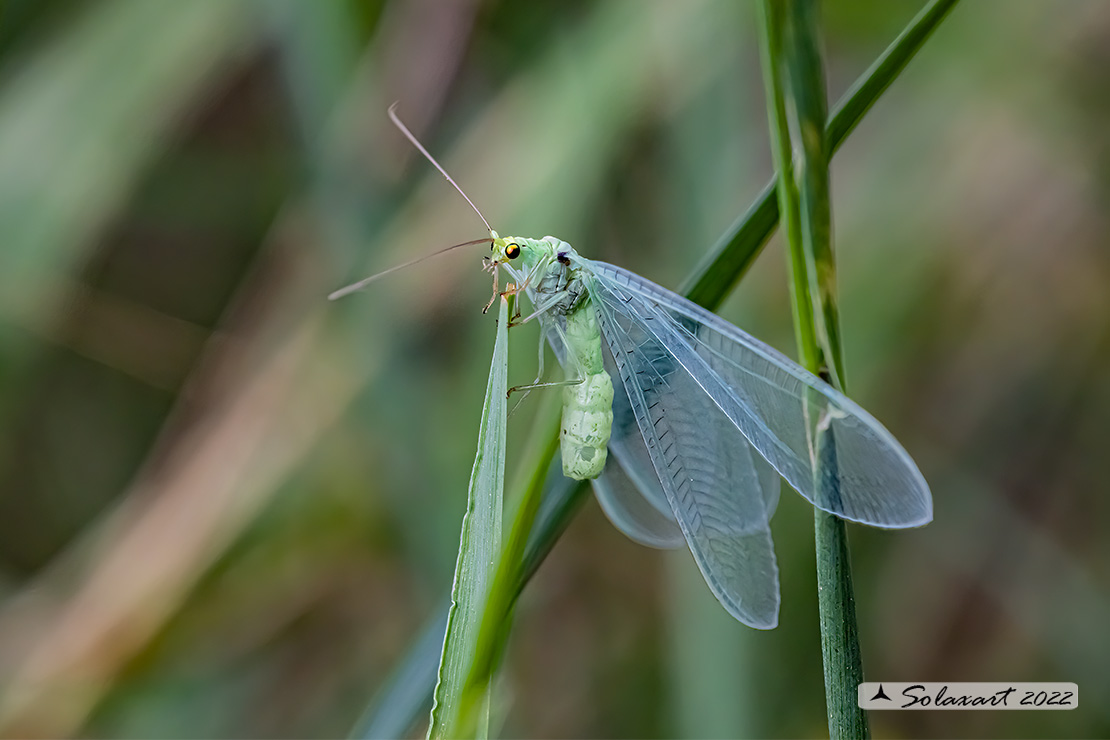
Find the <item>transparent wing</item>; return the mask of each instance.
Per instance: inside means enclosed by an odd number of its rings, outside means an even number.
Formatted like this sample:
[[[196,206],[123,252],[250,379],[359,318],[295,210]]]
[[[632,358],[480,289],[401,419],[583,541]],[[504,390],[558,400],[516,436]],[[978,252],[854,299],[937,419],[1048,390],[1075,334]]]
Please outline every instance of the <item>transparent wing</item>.
[[[674,514],[659,481],[630,402],[628,394],[607,342],[603,344],[603,355],[605,367],[613,382],[614,391],[612,432],[608,449],[634,485],[632,491],[648,502],[657,510],[674,522]]]
[[[686,543],[683,534],[669,512],[665,515],[655,508],[641,492],[620,463],[610,458],[601,475],[592,482],[595,494],[604,513],[614,525],[631,539],[643,545],[661,549],[674,549]]]
[[[633,482],[637,492],[657,509],[673,521],[674,515],[658,478],[631,406],[628,393],[612,355],[610,348],[606,344],[603,348],[605,366],[614,383],[613,426],[609,448],[626,472],[627,477]],[[763,496],[769,520],[778,504],[779,475],[760,455],[752,457],[760,483],[759,487]],[[648,351],[653,353],[650,360],[655,366],[666,361],[666,352],[657,342],[640,348],[640,359],[645,359]]]
[[[581,260],[592,275],[590,287],[605,329],[631,335],[634,346],[646,343],[664,348],[674,377],[683,377],[682,384],[705,395],[728,423],[694,427],[704,442],[715,444],[709,435],[742,436],[797,490],[815,506],[847,519],[881,527],[897,528],[923,525],[932,519],[932,502],[927,484],[909,455],[885,428],[858,405],[781,354],[706,310],[628,271],[605,263]]]
[[[779,600],[778,574],[768,522],[777,498],[777,477],[752,449],[731,421],[680,365],[668,348],[644,329],[645,320],[635,311],[601,286],[593,296],[614,369],[613,375],[624,391],[616,391],[613,449],[625,449],[624,462],[632,477],[647,477],[650,482],[638,484],[648,502],[658,495],[651,490],[660,488],[711,590],[731,614],[748,626],[770,629],[777,624]],[[623,399],[635,423],[634,432],[621,422]],[[644,471],[641,455],[650,461],[651,471]]]

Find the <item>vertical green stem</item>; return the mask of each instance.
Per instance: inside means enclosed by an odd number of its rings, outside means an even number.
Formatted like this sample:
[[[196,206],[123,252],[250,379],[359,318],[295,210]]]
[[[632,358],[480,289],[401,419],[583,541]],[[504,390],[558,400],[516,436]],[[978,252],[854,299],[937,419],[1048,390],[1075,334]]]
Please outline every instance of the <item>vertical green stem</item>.
[[[839,339],[834,256],[832,251],[828,164],[830,153],[824,126],[826,114],[825,82],[820,52],[816,0],[765,0],[761,5],[762,56],[774,158],[778,173],[778,202],[790,259],[793,312],[800,358],[807,369],[843,390],[844,378]],[[866,714],[857,706],[856,689],[863,677],[844,521],[819,509],[814,512],[821,639],[830,738],[869,738]],[[836,498],[836,441],[818,421],[823,408],[816,399],[806,407],[819,497]]]
[[[777,31],[783,24],[784,4],[771,0],[765,0],[761,5],[761,58],[763,67],[771,132],[773,160],[777,171],[778,183],[777,188],[781,226],[789,248],[792,308],[799,354],[803,365],[811,370],[822,364],[811,307],[812,299],[807,277],[808,273],[802,248],[800,199],[795,178],[793,153],[784,92],[777,69],[783,54],[781,34]]]
[[[845,525],[843,520],[820,510],[815,510],[815,533],[820,625],[828,723],[831,738],[870,738],[870,732],[866,712],[858,707],[857,686],[864,681]]]

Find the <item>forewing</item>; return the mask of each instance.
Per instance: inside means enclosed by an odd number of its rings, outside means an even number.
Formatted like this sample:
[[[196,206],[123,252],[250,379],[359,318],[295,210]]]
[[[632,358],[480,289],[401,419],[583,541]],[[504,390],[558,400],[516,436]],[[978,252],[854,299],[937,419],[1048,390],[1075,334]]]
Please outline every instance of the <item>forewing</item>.
[[[614,458],[623,469],[639,495],[665,516],[674,521],[674,514],[659,481],[630,402],[628,393],[607,342],[603,345],[603,356],[606,370],[610,376],[614,385],[613,420],[609,449]],[[661,349],[657,345],[647,349]]]
[[[662,488],[632,409],[624,383],[613,359],[611,351],[607,344],[603,348],[605,366],[613,381],[614,391],[612,435],[609,444],[610,462],[602,476],[608,475],[611,468],[620,466],[620,478],[626,479],[632,486],[614,486],[604,492],[595,486],[599,498],[606,497],[601,506],[608,512],[609,502],[615,499],[625,499],[617,505],[637,511],[641,504],[634,499],[645,499],[670,522],[675,522],[673,511]],[[777,505],[780,476],[762,457],[756,455],[752,458],[758,474],[769,520]],[[654,362],[662,362],[666,353],[660,345],[653,344],[643,350],[657,351]],[[616,525],[632,538],[641,541],[638,536],[614,520]],[[678,538],[676,545],[682,544],[682,536],[675,523],[674,531]]]
[[[773,628],[777,623],[779,600],[777,569],[768,522],[776,500],[777,476],[771,474],[730,419],[676,360],[674,352],[644,327],[655,319],[640,312],[641,306],[630,306],[603,286],[591,290],[607,344],[629,408],[654,471],[654,485],[660,486],[697,562],[712,591],[731,614],[744,623],[757,628]],[[630,455],[629,472],[636,476],[639,466]],[[631,435],[618,435],[618,446]]]
[[[640,324],[649,341],[667,348],[673,359],[730,422],[789,483],[815,506],[844,518],[876,526],[896,528],[923,525],[932,519],[932,502],[927,483],[908,454],[883,426],[854,402],[773,349],[697,305],[623,269],[600,262],[584,261],[593,276],[591,292],[609,316],[646,317]]]

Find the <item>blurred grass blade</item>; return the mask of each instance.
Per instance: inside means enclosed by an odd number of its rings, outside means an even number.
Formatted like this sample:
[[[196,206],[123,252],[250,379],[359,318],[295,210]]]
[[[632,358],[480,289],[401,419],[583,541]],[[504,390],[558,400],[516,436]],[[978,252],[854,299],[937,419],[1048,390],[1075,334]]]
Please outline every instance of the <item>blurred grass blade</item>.
[[[115,0],[87,5],[75,21],[25,61],[19,75],[7,75],[0,90],[0,172],[19,173],[0,194],[0,231],[4,236],[4,248],[0,253],[0,293],[28,311],[51,300],[52,292],[42,289],[87,245],[123,202],[187,105],[194,101],[212,71],[253,51],[259,32],[247,3],[199,0],[183,3],[166,0]]]
[[[543,487],[542,498],[536,521],[526,547],[516,589],[518,596],[535,573],[588,496],[591,488],[587,482],[569,479],[562,474],[561,460],[553,454],[546,482]]]
[[[495,343],[480,426],[478,446],[469,486],[467,506],[463,519],[458,556],[428,735],[433,738],[485,737],[488,724],[488,704],[491,673],[479,674],[474,684],[480,630],[489,608],[496,563],[500,554],[506,444],[508,346],[508,302],[503,296],[500,301]]]
[[[773,179],[763,190],[755,203],[734,222],[684,284],[686,297],[712,310],[718,307],[747,271],[778,226],[779,215],[775,186]],[[826,125],[829,149],[833,153],[919,50],[958,0],[932,0],[857,81],[838,105]],[[589,487],[577,481],[569,481],[559,474],[551,477],[525,553],[519,591],[536,571],[586,499]],[[405,703],[415,708],[405,727],[411,727],[431,699],[432,687],[430,682],[421,687],[411,683],[411,689],[422,694],[418,700]],[[409,652],[395,675],[407,674],[407,667],[433,660],[430,653],[414,649]],[[368,712],[370,719],[354,736],[370,738],[369,730],[376,727],[377,712]],[[414,646],[424,644],[421,637]]]
[[[423,629],[416,643],[410,647],[408,653],[396,668],[357,724],[350,736],[372,740],[390,740],[407,735],[416,717],[427,711],[437,677],[437,666],[442,653],[450,602],[446,602],[436,611],[433,619]]]

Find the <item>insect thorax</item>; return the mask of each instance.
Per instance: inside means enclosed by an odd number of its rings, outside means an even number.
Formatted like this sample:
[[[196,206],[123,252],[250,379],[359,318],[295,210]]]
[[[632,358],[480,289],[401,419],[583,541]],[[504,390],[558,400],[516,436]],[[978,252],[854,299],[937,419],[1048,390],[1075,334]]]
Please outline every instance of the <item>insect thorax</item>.
[[[540,271],[533,285],[537,300],[542,303],[546,299],[563,293],[559,301],[550,306],[551,312],[556,315],[565,316],[580,308],[587,295],[586,287],[581,275],[581,269],[573,264],[577,254],[567,242],[549,236],[539,240],[527,240],[534,251],[536,262]]]

